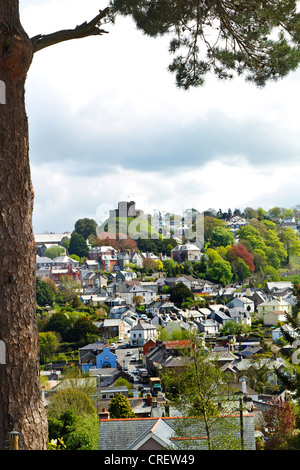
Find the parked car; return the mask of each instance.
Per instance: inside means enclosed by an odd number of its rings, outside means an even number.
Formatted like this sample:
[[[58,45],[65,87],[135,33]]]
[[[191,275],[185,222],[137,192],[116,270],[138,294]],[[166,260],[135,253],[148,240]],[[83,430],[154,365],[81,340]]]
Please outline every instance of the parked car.
[[[131,362],[135,362],[136,360],[136,356],[132,356],[131,358]]]
[[[139,371],[140,370],[136,368],[133,372],[134,375],[138,375]]]
[[[131,350],[127,351],[126,355],[128,356],[133,354]]]

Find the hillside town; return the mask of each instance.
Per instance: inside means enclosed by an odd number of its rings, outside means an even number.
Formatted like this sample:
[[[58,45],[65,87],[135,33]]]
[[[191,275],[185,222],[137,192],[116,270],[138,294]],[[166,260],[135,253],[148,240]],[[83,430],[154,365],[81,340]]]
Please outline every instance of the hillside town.
[[[132,240],[128,236],[121,239],[120,234],[125,232],[129,221],[137,219],[150,220],[142,211],[135,211],[135,203],[119,203],[119,208],[108,215],[118,229],[116,237],[89,219],[77,220],[74,232],[36,234],[37,311],[40,325],[41,359],[42,392],[45,405],[49,410],[68,380],[67,369],[76,369],[76,380],[89,382],[94,390],[88,394],[97,410],[98,430],[96,447],[100,450],[162,450],[176,445],[174,434],[182,413],[172,402],[173,389],[165,378],[169,374],[180,374],[185,366],[193,335],[230,384],[230,395],[235,407],[231,415],[237,426],[238,441],[242,429],[242,448],[248,450],[261,449],[268,438],[262,416],[275,406],[275,400],[288,404],[294,401],[293,394],[279,378],[296,367],[291,360],[292,344],[286,341],[284,331],[296,340],[298,333],[291,325],[289,319],[298,307],[299,300],[294,286],[298,283],[300,251],[298,211],[275,208],[269,212],[247,208],[242,215],[239,211],[223,213],[210,210],[202,214],[203,228],[202,246],[193,239],[196,211],[189,211],[186,217],[164,217],[160,214],[151,220],[151,230],[160,235],[155,239]],[[130,409],[128,417],[112,415],[112,405],[119,396],[125,397]],[[50,333],[55,335],[56,341],[50,352],[47,343]],[[203,437],[199,448],[208,448],[203,425],[200,432]],[[192,450],[195,430],[191,427],[188,442]],[[54,433],[51,444],[55,446],[61,437]],[[121,227],[121,218],[126,220],[126,226]]]

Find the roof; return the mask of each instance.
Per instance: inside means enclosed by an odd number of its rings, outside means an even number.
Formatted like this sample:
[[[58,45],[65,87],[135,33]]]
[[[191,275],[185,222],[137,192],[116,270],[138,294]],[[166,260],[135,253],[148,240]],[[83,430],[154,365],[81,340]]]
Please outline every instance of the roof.
[[[147,323],[142,323],[138,322],[131,330],[131,331],[136,330],[144,330],[155,329],[156,331],[156,327],[154,325]]]
[[[121,319],[104,319],[103,326],[106,327],[119,326],[121,322]]]
[[[266,301],[260,304],[259,307],[270,305],[285,306],[289,304],[287,301],[283,301],[282,299],[273,298],[271,299]]]
[[[36,263],[39,264],[46,263],[53,264],[54,262],[51,258],[47,257],[42,257],[37,255],[36,258]]]
[[[271,310],[273,311],[266,312],[265,315],[266,316],[271,314],[277,316],[287,315],[286,314],[286,312],[281,310]]]
[[[105,343],[99,340],[100,341],[94,342],[96,343],[91,343],[80,348],[78,349],[83,350],[93,350],[102,349],[105,345]]]
[[[79,262],[73,259],[68,256],[64,255],[62,255],[57,257],[52,260],[56,263],[66,263],[79,264]]]
[[[192,244],[186,243],[188,244],[178,245],[172,250],[172,252],[179,251],[201,251],[201,249],[197,246]]]
[[[49,233],[35,234],[35,239],[36,243],[40,244],[55,243],[60,243],[65,237],[70,238],[71,238],[71,234],[70,232],[66,232],[64,233]]]
[[[293,283],[290,281],[279,281],[277,282],[268,282],[266,283],[266,287],[268,290],[277,289],[284,289],[288,288],[293,289]]]
[[[144,437],[152,430],[160,418],[138,418],[134,419],[116,419],[100,420],[99,444],[98,449],[101,450],[127,450],[132,449],[133,446],[137,444],[137,441]],[[172,428],[168,431],[171,432]]]
[[[144,444],[146,450],[158,450],[159,446],[163,450],[172,447],[175,449],[181,448],[182,442],[175,430],[181,422],[184,423],[185,429],[188,433],[184,439],[184,449],[191,450],[196,448],[207,449],[207,440],[202,419],[196,418],[167,417],[152,417],[148,418],[120,419],[100,419],[100,425],[98,446],[98,450],[112,450],[116,451],[127,450],[135,450],[142,449]],[[250,450],[255,450],[255,441],[254,418],[253,413],[244,413],[245,445],[245,449]],[[239,424],[240,418],[238,414],[220,418],[236,422],[236,430],[234,432],[238,439],[240,435],[240,429]],[[220,424],[222,430],[224,425]]]

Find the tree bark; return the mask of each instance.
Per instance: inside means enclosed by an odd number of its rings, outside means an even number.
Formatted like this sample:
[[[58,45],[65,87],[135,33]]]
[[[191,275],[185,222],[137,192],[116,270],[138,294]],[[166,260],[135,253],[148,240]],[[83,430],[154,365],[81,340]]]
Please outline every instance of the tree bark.
[[[5,104],[0,104],[0,288],[0,340],[6,345],[5,362],[0,365],[0,448],[4,448],[7,434],[9,430],[9,416],[13,415],[14,429],[24,435],[25,450],[45,450],[47,446],[47,419],[41,396],[39,372],[39,348],[35,292],[35,266],[36,250],[32,226],[33,196],[29,161],[28,124],[25,107],[24,93],[26,77],[33,57],[33,45],[20,24],[18,0],[0,0],[0,79],[5,85]]]

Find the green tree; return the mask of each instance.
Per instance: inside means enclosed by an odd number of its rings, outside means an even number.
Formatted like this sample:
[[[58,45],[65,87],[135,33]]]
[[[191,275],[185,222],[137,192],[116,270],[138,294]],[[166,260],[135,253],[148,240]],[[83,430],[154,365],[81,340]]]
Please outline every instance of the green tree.
[[[174,260],[172,259],[166,259],[163,264],[164,264],[164,269],[166,272],[168,277],[173,277],[171,276],[175,275],[176,264]]]
[[[221,227],[215,227],[212,232],[211,234],[210,241],[211,246],[216,247],[222,246],[225,247],[234,243],[234,237],[231,231],[225,228]]]
[[[293,218],[294,216],[294,211],[291,209],[286,209],[284,212],[283,217],[286,218]]]
[[[98,445],[99,429],[98,419],[95,410],[85,406],[85,411],[78,413],[78,409],[72,408],[78,405],[79,402],[78,393],[75,401],[73,393],[73,399],[67,400],[66,406],[70,405],[70,408],[65,410],[63,406],[60,414],[54,413],[50,410],[48,419],[49,441],[58,439],[64,443],[66,450],[97,450]],[[68,394],[70,398],[72,394],[69,390]],[[82,402],[85,399],[81,399]]]
[[[230,263],[222,259],[219,259],[214,263],[212,267],[207,270],[207,277],[211,280],[215,282],[221,283],[223,285],[229,284],[232,280],[233,276]]]
[[[268,276],[269,281],[274,281],[272,282],[278,281],[280,280],[280,276],[276,268],[272,266],[268,265],[263,268],[263,273],[264,271],[265,276]]]
[[[37,276],[36,279],[36,301],[39,306],[41,306],[52,305],[52,304],[54,300],[55,296],[48,283],[44,281]]]
[[[240,258],[238,258],[232,262],[231,265],[232,270],[233,274],[239,282],[243,282],[244,280],[249,278],[251,274],[251,272],[248,265]]]
[[[75,232],[83,236],[84,240],[87,240],[90,235],[94,235],[96,238],[97,234],[97,223],[92,219],[87,218],[83,218],[76,221],[75,226]]]
[[[70,388],[64,388],[54,394],[49,405],[48,410],[48,416],[52,418],[60,419],[60,416],[64,413],[69,410],[73,410],[77,416],[94,415],[96,414],[96,410],[92,400],[88,396],[86,393],[79,389],[75,389],[68,387]]]
[[[108,410],[110,414],[111,419],[119,419],[134,418],[136,417],[134,412],[133,412],[128,400],[123,394],[115,394],[113,398],[110,403]]]
[[[299,256],[300,254],[300,239],[298,234],[292,229],[288,227],[280,231],[279,236],[286,251],[286,263],[288,264],[290,260],[290,255],[295,255]]]
[[[82,234],[79,234],[75,231],[72,232],[70,243],[69,246],[69,255],[74,255],[72,254],[79,256],[79,258],[87,257],[89,253],[89,250],[86,241],[83,236]]]
[[[297,2],[288,0],[267,1],[263,3],[252,0],[245,2],[237,1],[228,3],[222,0],[215,2],[166,1],[112,0],[112,11],[131,16],[139,29],[149,36],[156,37],[162,35],[173,34],[170,44],[170,52],[176,55],[169,67],[170,71],[176,74],[176,82],[179,87],[186,89],[192,86],[203,85],[206,75],[210,72],[214,72],[219,79],[228,79],[236,75],[246,74],[247,80],[252,81],[261,86],[265,84],[267,80],[285,76],[289,71],[296,68],[300,60],[298,46],[299,35],[298,28],[299,19],[296,12]],[[271,35],[276,30],[278,34]]]
[[[266,216],[267,218],[267,213],[263,208],[259,207],[257,210],[257,216],[259,220],[261,220],[265,219]]]
[[[156,270],[158,271],[162,271],[164,267],[164,266],[161,260],[157,260],[156,263]]]
[[[268,214],[271,218],[276,219],[280,218],[281,214],[281,209],[278,207],[276,206],[274,207],[270,209],[269,208]]]
[[[165,341],[172,341],[187,340],[189,339],[189,335],[188,331],[182,328],[178,325],[177,327],[172,325],[172,327],[168,329],[167,327],[165,328],[161,328],[159,331],[159,337],[160,341],[164,342]]]
[[[258,229],[253,226],[249,224],[240,229],[237,234],[240,240],[245,240],[249,242],[253,250],[254,249],[260,249],[264,251],[265,253],[266,249],[266,245]]]
[[[58,312],[59,313],[54,313],[50,316],[49,320],[44,327],[44,332],[48,332],[50,331],[60,333],[60,336],[61,334],[63,340],[66,340],[67,338],[68,333],[72,325],[66,314]]]
[[[61,246],[53,246],[45,250],[44,255],[46,257],[53,259],[57,257],[65,254],[66,252],[65,248]]]
[[[209,241],[210,238],[213,231],[216,227],[224,227],[225,223],[225,221],[223,220],[221,220],[209,215],[205,215],[204,218],[204,239],[206,242]]]
[[[44,363],[48,362],[55,353],[56,350],[58,346],[59,342],[56,335],[52,332],[50,331],[48,332],[43,332],[39,333],[40,352],[41,362]]]
[[[85,451],[98,450],[99,430],[99,425],[98,418],[96,414],[91,415],[89,414],[76,419],[74,425],[74,427],[65,440],[67,450],[78,450]]]
[[[49,440],[62,438],[64,440],[67,435],[75,428],[76,416],[74,410],[69,409],[63,412],[62,412],[59,418],[50,415],[48,421],[49,436]]]
[[[172,303],[173,301],[176,306],[180,307],[183,303],[191,301],[192,303],[194,300],[194,295],[192,291],[182,282],[178,282],[173,288],[171,288],[170,296],[170,300]]]
[[[99,336],[99,329],[94,325],[92,321],[87,318],[83,317],[81,317],[76,321],[72,327],[68,330],[67,335],[67,339],[69,342],[73,342],[86,341],[89,335],[94,335]]]
[[[66,275],[65,275],[61,277],[61,282],[58,289],[61,295],[61,298],[66,302],[70,302],[72,303],[77,296],[80,289],[80,282],[75,280],[70,276]]]
[[[268,254],[269,252],[269,260],[270,258],[270,253],[274,253],[279,260],[280,263],[286,261],[287,256],[287,252],[283,243],[281,242],[277,232],[271,229],[268,229],[265,236],[265,242],[270,251],[271,252],[267,251]]]
[[[258,218],[258,212],[254,209],[250,207],[248,207],[244,209],[244,215],[246,219]]]

